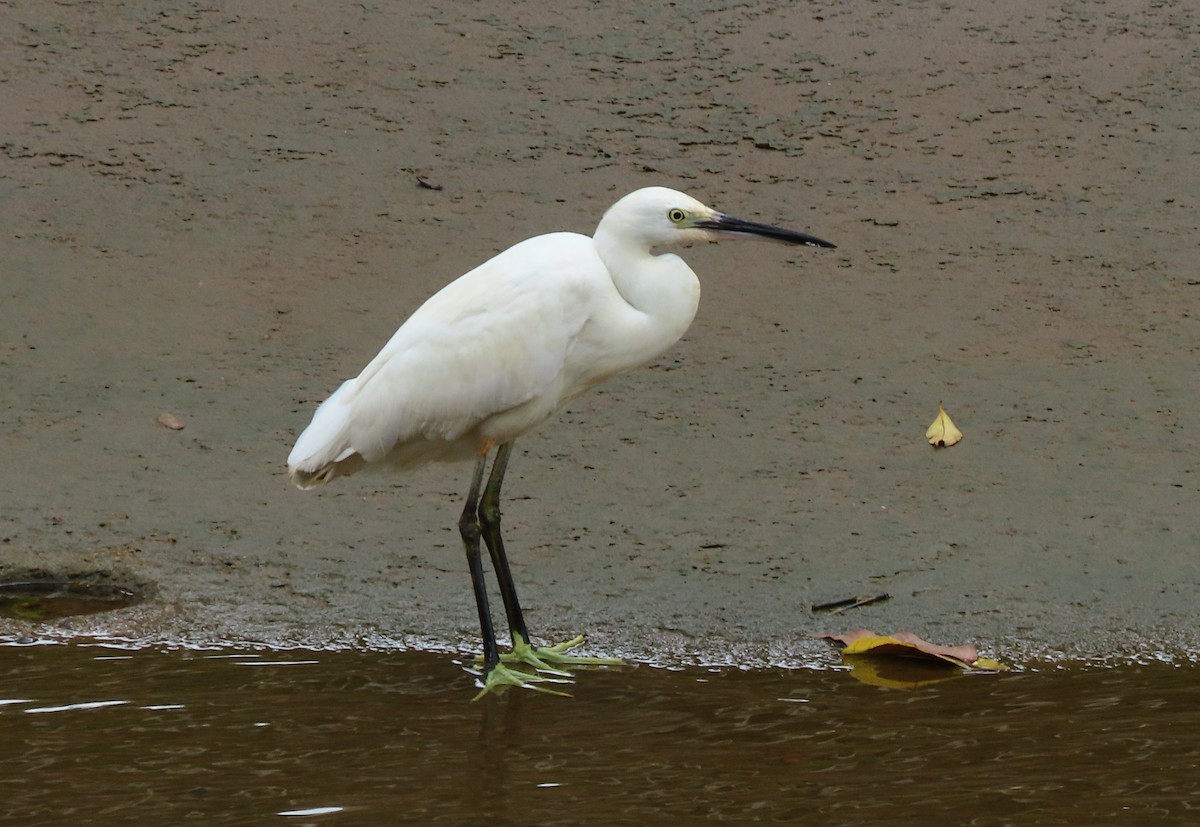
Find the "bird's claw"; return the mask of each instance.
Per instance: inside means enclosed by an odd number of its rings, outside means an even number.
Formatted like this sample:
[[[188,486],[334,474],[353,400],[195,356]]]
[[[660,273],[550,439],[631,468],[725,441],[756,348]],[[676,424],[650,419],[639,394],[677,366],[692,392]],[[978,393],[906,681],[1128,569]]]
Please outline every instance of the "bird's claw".
[[[566,653],[584,643],[585,637],[580,635],[570,640],[550,646],[533,648],[518,635],[515,635],[513,652],[508,654],[508,659],[521,661],[532,665],[537,669],[553,673],[558,671],[547,664],[570,665],[619,665],[624,662],[619,658],[571,655]]]
[[[472,699],[475,701],[492,692],[506,687],[513,686],[569,698],[568,693],[541,684],[568,684],[570,680],[560,677],[554,677],[510,668],[501,663],[493,667],[477,685],[481,687],[479,693]]]
[[[620,665],[624,662],[618,658],[572,655],[566,653],[586,642],[583,634],[567,641],[550,646],[532,647],[519,633],[514,633],[512,650],[500,655],[501,663],[523,663],[541,672],[566,678],[574,677],[571,673],[556,667],[578,665]],[[482,661],[482,657],[477,655],[476,662]]]
[[[585,642],[583,634],[553,646],[533,647],[519,634],[514,633],[512,651],[501,654],[499,663],[489,671],[483,681],[480,693],[476,696],[476,700],[494,689],[506,686],[517,686],[567,697],[567,693],[540,684],[546,683],[563,684],[572,682],[573,674],[557,667],[579,665],[619,665],[624,662],[618,658],[571,655],[566,653]],[[511,668],[505,664],[524,664],[533,668],[534,672]],[[482,657],[476,657],[477,662],[483,661]]]

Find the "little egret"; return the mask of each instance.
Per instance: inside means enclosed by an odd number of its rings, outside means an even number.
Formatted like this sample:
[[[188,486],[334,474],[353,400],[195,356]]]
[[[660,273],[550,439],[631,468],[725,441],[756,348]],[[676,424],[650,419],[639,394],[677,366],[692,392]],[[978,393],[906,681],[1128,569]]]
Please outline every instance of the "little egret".
[[[433,461],[474,461],[474,470],[459,525],[469,567],[483,640],[483,677],[480,696],[501,685],[536,686],[571,677],[557,666],[620,661],[567,655],[584,637],[555,646],[532,648],[509,568],[500,529],[500,491],[514,442],[586,390],[615,375],[649,362],[681,338],[697,312],[700,288],[696,275],[678,255],[653,252],[661,247],[728,237],[758,237],[817,247],[836,246],[808,234],[727,216],[678,191],[650,186],[623,197],[605,213],[592,237],[562,231],[521,241],[443,288],[417,309],[358,376],[343,383],[317,410],[287,459],[291,480],[306,489],[369,466],[402,469]],[[499,653],[482,568],[480,537],[489,550],[507,617],[513,649],[503,660],[531,664],[538,672],[507,668]],[[485,485],[485,465],[493,449],[497,452]]]

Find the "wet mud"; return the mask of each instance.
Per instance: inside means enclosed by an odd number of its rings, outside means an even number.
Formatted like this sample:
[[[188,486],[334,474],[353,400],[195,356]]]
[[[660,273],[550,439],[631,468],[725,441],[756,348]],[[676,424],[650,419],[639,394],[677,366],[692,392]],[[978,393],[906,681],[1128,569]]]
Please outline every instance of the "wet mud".
[[[863,625],[976,645],[999,658],[1194,657],[1200,588],[1197,215],[1196,111],[1200,110],[1200,27],[1190,6],[1109,1],[1080,4],[773,3],[593,4],[389,5],[14,2],[6,7],[0,79],[6,129],[0,143],[0,437],[3,441],[0,581],[32,568],[53,575],[93,570],[156,589],[152,602],[53,628],[154,640],[369,641],[446,648],[475,645],[476,623],[455,523],[469,468],[437,466],[400,478],[363,475],[305,494],[287,484],[283,459],[317,403],[368,360],[425,295],[524,236],[560,229],[588,232],[615,198],[645,184],[673,185],[731,213],[808,230],[840,245],[834,252],[727,243],[684,252],[704,285],[699,316],[684,340],[653,365],[607,383],[518,444],[509,477],[505,532],[532,629],[553,639],[587,631],[595,649],[646,659],[757,664],[803,659],[822,647],[811,634]],[[966,436],[958,446],[935,451],[923,439],[940,401]],[[885,591],[893,597],[835,618],[809,612],[811,603]],[[27,635],[29,623],[0,619],[0,630]]]

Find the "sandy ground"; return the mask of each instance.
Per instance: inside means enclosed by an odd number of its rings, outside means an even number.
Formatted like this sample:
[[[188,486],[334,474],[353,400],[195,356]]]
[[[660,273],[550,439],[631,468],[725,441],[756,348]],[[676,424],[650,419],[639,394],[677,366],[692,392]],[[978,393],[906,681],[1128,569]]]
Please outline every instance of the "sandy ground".
[[[821,651],[810,634],[865,625],[978,644],[1002,658],[1194,656],[1200,649],[1200,415],[1198,411],[1200,14],[1187,3],[700,2],[696,3],[463,3],[16,2],[4,6],[0,59],[0,363],[3,506],[0,516],[0,580],[47,573],[107,572],[154,595],[140,609],[63,622],[59,627],[142,638],[474,646],[478,632],[455,524],[468,467],[440,465],[402,478],[359,476],[304,494],[288,485],[282,461],[317,403],[368,360],[425,295],[524,236],[561,228],[589,232],[610,202],[639,185],[673,185],[733,214],[802,228],[840,244],[834,252],[735,242],[686,251],[706,290],[695,326],[667,356],[584,397],[519,445],[508,483],[507,535],[532,629],[554,638],[586,629],[597,649],[671,661],[790,662]],[[923,439],[940,399],[967,436],[959,446],[935,452]],[[812,601],[886,591],[893,599],[837,618],[809,613]],[[155,424],[166,411],[186,424],[177,432]]]

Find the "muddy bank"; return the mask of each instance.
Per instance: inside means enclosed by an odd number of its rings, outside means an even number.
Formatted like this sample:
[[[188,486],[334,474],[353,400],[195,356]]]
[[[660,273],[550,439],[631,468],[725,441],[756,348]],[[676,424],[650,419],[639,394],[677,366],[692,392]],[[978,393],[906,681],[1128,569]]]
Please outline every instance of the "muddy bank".
[[[818,651],[808,636],[836,624],[896,628],[1008,652],[1090,656],[1196,652],[1200,564],[1197,280],[1197,15],[1182,8],[1107,1],[1074,8],[868,4],[619,5],[600,17],[585,3],[492,6],[465,16],[457,5],[257,8],[168,2],[94,5],[19,3],[8,8],[0,81],[7,123],[0,161],[0,369],[5,505],[0,517],[0,579],[20,571],[109,572],[155,586],[150,605],[70,625],[148,638],[406,642],[454,648],[478,635],[455,523],[467,467],[435,467],[401,478],[361,476],[306,494],[287,485],[282,461],[317,403],[372,356],[407,314],[437,287],[520,238],[557,228],[589,232],[610,202],[635,187],[665,183],[733,213],[804,228],[840,244],[831,252],[729,243],[685,252],[704,285],[700,314],[685,340],[653,366],[614,380],[517,445],[505,524],[531,627],[557,637],[586,629],[598,647],[650,657],[756,662]],[[808,613],[816,600],[885,590],[894,597],[836,621]],[[935,453],[922,437],[941,400],[967,436],[959,446]],[[182,431],[155,424],[163,411],[179,417]]]

